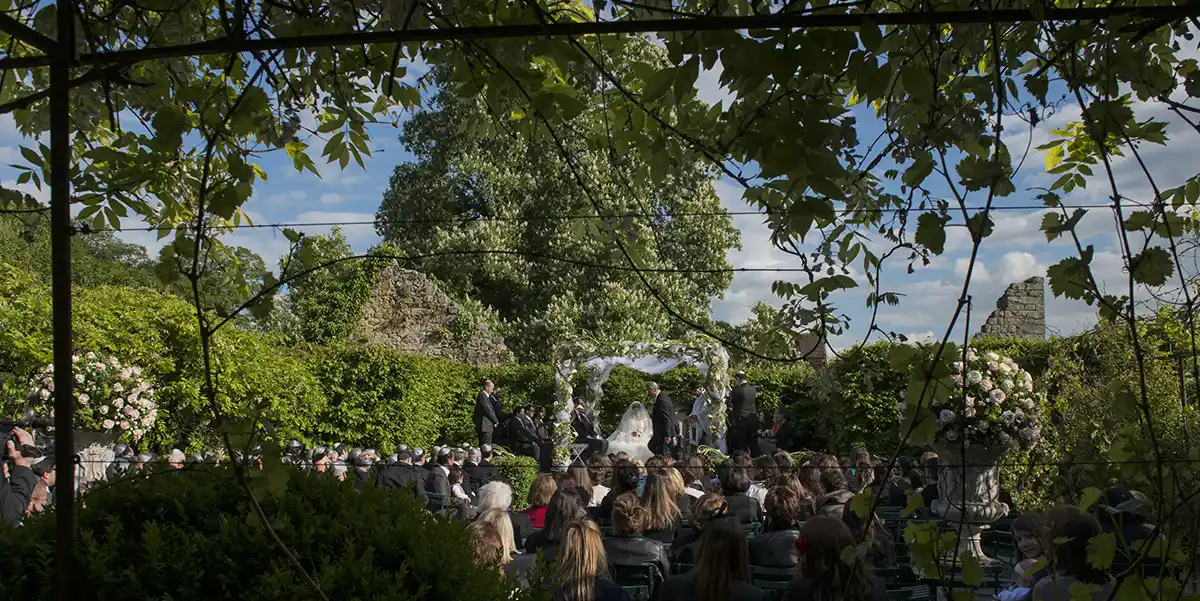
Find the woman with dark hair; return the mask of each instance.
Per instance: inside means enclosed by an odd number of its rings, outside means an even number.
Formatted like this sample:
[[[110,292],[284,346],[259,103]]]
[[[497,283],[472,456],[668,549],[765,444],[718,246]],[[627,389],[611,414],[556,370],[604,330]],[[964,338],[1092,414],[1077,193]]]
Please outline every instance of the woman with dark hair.
[[[887,506],[898,507],[906,507],[908,494],[920,487],[910,477],[916,465],[915,459],[903,455],[897,459],[896,468],[888,479],[887,486],[885,490],[886,496],[883,501]]]
[[[785,473],[778,476],[771,482],[771,488],[783,486],[790,489],[796,494],[801,506],[801,516],[800,520],[802,521],[815,514],[815,500],[805,488],[800,481],[797,475],[793,473]]]
[[[1094,567],[1088,559],[1088,546],[1091,539],[1102,534],[1101,526],[1095,518],[1082,513],[1053,526],[1050,539],[1058,542],[1054,549],[1054,573],[1039,580],[1033,588],[1032,601],[1069,601],[1078,596],[1071,594],[1072,585],[1079,583],[1088,586],[1093,600],[1098,601],[1110,599],[1113,592],[1114,581],[1106,570]]]
[[[520,512],[528,516],[533,528],[538,529],[544,528],[545,515],[550,501],[557,490],[558,486],[553,476],[549,474],[539,474],[531,484],[527,497],[528,507]]]
[[[689,455],[682,463],[680,470],[686,485],[685,492],[691,496],[698,498],[708,492],[711,484],[711,479],[709,474],[708,467],[703,457],[699,455]]]
[[[743,523],[756,523],[762,520],[762,509],[758,500],[747,495],[751,482],[748,472],[743,468],[726,466],[721,469],[720,480],[725,500],[729,507],[730,514],[736,517]]]
[[[820,476],[821,471],[817,462],[811,459],[796,470],[796,474],[801,484],[807,492],[809,497],[813,499],[815,511],[815,501],[824,495],[825,491],[821,483]]]
[[[681,512],[676,503],[676,497],[673,492],[669,477],[661,471],[656,470],[649,473],[646,478],[642,499],[642,504],[648,513],[645,529],[646,536],[664,543],[671,543],[676,538],[682,518]]]
[[[787,487],[779,486],[769,490],[766,499],[766,516],[765,531],[750,540],[750,561],[753,566],[774,567],[794,567],[798,561],[798,555],[794,543],[800,535],[800,527],[803,520],[803,506],[801,500],[795,491]]]
[[[828,492],[819,498],[816,504],[816,514],[841,519],[843,507],[850,502],[854,495],[851,491],[847,490],[841,470],[825,470],[820,473],[822,488]]]
[[[557,584],[552,594],[552,601],[628,601],[629,596],[623,589],[609,578],[607,559],[600,530],[594,522],[585,519],[568,522],[563,529],[562,549],[553,581]]]
[[[604,538],[604,545],[610,564],[615,567],[632,567],[655,566],[658,571],[658,581],[665,579],[670,572],[670,563],[666,546],[660,541],[645,537],[644,533],[650,521],[650,512],[642,506],[634,493],[626,492],[618,497],[613,504],[611,535]]]
[[[887,533],[881,520],[874,514],[869,520],[862,518],[847,504],[843,506],[842,520],[849,529],[856,540],[870,541],[871,546],[866,555],[865,560],[874,567],[879,568],[886,567],[891,559],[894,545]]]
[[[636,491],[640,482],[640,470],[635,464],[628,460],[618,460],[613,467],[611,481],[609,485],[609,492],[597,507],[593,508],[592,514],[599,519],[606,519],[611,517],[612,502],[621,494],[631,491]]]
[[[861,560],[848,565],[841,560],[845,550],[855,545],[855,539],[845,524],[839,520],[822,515],[806,521],[802,534],[796,544],[800,557],[798,575],[783,597],[783,601],[888,601],[888,596],[885,587],[867,568]]]
[[[585,504],[577,491],[573,487],[560,489],[554,494],[550,502],[545,515],[545,528],[528,536],[525,543],[525,552],[536,554],[540,549],[546,560],[551,561],[557,558],[568,526],[571,522],[585,518],[587,514]]]
[[[566,472],[566,476],[571,478],[574,482],[576,487],[581,493],[584,496],[590,500],[593,492],[593,482],[590,476],[588,469],[582,462],[576,461],[569,466]]]
[[[851,476],[848,480],[848,489],[855,493],[860,493],[871,485],[875,481],[874,464],[871,456],[865,447],[857,447],[853,449],[849,458],[849,465],[851,469]]]
[[[771,456],[779,470],[779,473],[787,473],[791,471],[792,465],[792,460],[790,455],[786,452],[781,450],[776,452]]]
[[[753,460],[752,477],[752,482],[747,494],[759,501],[760,506],[765,504],[765,500],[766,494],[769,488],[769,483],[774,476],[779,473],[779,469],[773,458],[768,456],[761,456]]]
[[[657,601],[766,601],[770,598],[766,592],[749,584],[751,578],[745,534],[737,520],[730,518],[720,518],[708,524],[698,544],[699,549],[695,567],[687,573],[668,579],[661,588]]]

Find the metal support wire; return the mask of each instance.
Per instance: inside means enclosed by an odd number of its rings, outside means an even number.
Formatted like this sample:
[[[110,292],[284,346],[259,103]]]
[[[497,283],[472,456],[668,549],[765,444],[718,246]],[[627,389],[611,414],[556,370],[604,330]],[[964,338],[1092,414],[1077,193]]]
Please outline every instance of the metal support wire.
[[[73,232],[71,221],[70,196],[71,126],[69,81],[74,51],[73,6],[71,0],[57,0],[57,25],[58,37],[50,72],[50,151],[53,351],[55,395],[55,446],[57,481],[55,500],[57,536],[56,555],[57,597],[62,601],[72,601],[73,576],[73,562],[75,535],[74,418],[71,263],[71,239]]]

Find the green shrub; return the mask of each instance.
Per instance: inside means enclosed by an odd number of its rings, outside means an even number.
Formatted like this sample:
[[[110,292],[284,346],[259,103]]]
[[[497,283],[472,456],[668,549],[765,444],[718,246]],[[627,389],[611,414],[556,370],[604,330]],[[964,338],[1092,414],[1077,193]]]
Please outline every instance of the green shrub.
[[[76,601],[170,599],[176,601],[306,601],[318,598],[261,525],[244,490],[236,486],[226,469],[131,479],[91,492],[78,516],[77,569],[74,575]],[[263,509],[278,535],[331,599],[380,599],[484,601],[507,598],[506,587],[497,573],[476,568],[471,561],[471,548],[461,524],[432,517],[408,495],[392,495],[374,486],[355,494],[350,482],[277,468],[280,476],[278,494],[261,493]],[[0,568],[0,599],[57,600],[54,582],[55,515],[49,512],[28,520],[24,528],[0,532],[0,543],[9,555]]]
[[[497,456],[492,458],[491,463],[496,469],[500,479],[509,485],[513,492],[513,501],[514,509],[524,509],[527,505],[527,494],[531,485],[539,472],[538,463],[529,457],[519,456]]]

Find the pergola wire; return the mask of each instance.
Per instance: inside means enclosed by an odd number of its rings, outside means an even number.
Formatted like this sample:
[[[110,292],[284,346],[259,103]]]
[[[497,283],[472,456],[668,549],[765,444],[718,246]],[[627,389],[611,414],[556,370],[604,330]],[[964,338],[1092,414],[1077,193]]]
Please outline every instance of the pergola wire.
[[[1123,16],[1149,19],[1163,27],[1174,20],[1200,16],[1200,2],[1175,5],[1026,9],[810,14],[779,13],[749,16],[705,16],[671,19],[628,20],[343,32],[318,35],[243,39],[227,37],[193,43],[93,53],[75,54],[75,8],[73,0],[55,0],[57,40],[49,37],[6,15],[0,15],[0,31],[45,53],[38,56],[0,58],[0,69],[50,67],[50,87],[45,91],[9,103],[30,103],[47,97],[50,102],[50,161],[53,333],[53,358],[56,365],[65,366],[54,373],[55,386],[62,391],[72,390],[72,315],[70,241],[74,231],[70,206],[71,121],[69,92],[73,86],[102,76],[109,67],[159,59],[291,49],[384,43],[460,41],[507,38],[530,38],[634,33],[790,29],[892,25],[979,24],[1060,21],[1094,21]],[[75,489],[72,478],[60,478],[56,492],[57,534],[56,562],[58,598],[64,601],[74,600]],[[64,459],[74,456],[74,405],[72,395],[60,394],[55,400],[56,456]],[[71,68],[79,66],[100,66],[91,74],[71,80]]]

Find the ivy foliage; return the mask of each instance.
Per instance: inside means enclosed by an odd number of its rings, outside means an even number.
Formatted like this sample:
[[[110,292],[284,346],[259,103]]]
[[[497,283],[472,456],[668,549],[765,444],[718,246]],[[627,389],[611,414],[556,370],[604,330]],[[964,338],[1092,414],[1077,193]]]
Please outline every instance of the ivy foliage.
[[[88,493],[86,511],[80,511],[75,579],[79,601],[112,599],[241,600],[314,600],[320,598],[270,538],[245,491],[234,485],[227,469],[189,469],[176,473],[129,479]],[[370,486],[358,494],[350,482],[297,472],[280,464],[277,457],[265,472],[255,472],[250,477],[279,483],[275,493],[258,492],[262,508],[276,534],[296,557],[304,558],[311,575],[328,595],[383,599],[488,601],[508,596],[503,576],[472,564],[471,545],[460,523],[430,517],[411,495],[395,495]],[[49,512],[26,519],[24,528],[4,530],[0,539],[15,555],[0,568],[0,589],[6,599],[55,600],[54,580],[46,578],[53,565],[55,513]]]

